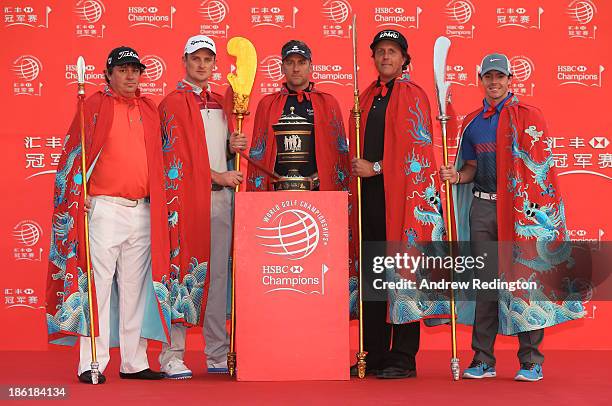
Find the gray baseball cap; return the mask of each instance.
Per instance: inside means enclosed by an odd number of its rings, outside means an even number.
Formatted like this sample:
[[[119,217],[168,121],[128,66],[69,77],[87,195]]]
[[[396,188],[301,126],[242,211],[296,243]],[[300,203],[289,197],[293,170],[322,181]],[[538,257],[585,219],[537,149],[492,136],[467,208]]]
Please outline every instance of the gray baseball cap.
[[[508,59],[505,55],[497,53],[493,53],[488,55],[483,58],[481,65],[481,69],[479,75],[481,76],[487,73],[487,72],[495,70],[509,76],[512,75],[510,63]]]

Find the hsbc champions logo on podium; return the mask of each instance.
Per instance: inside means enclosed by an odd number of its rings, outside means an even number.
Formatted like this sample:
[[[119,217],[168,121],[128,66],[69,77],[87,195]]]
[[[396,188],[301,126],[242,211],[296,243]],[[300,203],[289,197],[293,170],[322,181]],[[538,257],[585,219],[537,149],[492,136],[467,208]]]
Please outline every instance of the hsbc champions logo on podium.
[[[198,11],[205,24],[200,24],[200,34],[212,37],[227,38],[230,26],[225,21],[230,9],[226,1],[222,0],[207,0],[200,3]]]
[[[146,66],[146,68],[142,75],[143,80],[140,82],[139,88],[143,94],[151,95],[164,96],[167,85],[165,81],[165,73],[167,69],[165,61],[160,57],[156,55],[146,55],[141,58],[141,62]]]
[[[36,57],[32,55],[22,55],[15,59],[12,64],[12,70],[15,76],[15,80],[13,83],[13,94],[16,95],[41,96],[42,92],[43,83],[39,80],[39,76],[43,68],[41,61]]]
[[[593,22],[597,14],[597,8],[593,0],[574,0],[569,3],[566,11],[571,23],[568,26],[568,35],[570,38],[589,39],[595,39],[598,27]]]
[[[78,18],[79,23],[75,25],[75,33],[77,37],[103,38],[106,27],[103,22],[106,9],[101,0],[77,0],[75,4],[74,11]]]
[[[472,2],[468,0],[453,0],[446,3],[444,14],[445,13],[449,22],[446,26],[446,35],[450,37],[465,38],[473,39],[476,27],[471,22],[476,10]]]
[[[325,294],[325,275],[329,270],[328,266],[312,260],[306,260],[316,253],[321,246],[327,246],[329,241],[329,229],[326,215],[313,204],[305,200],[296,199],[284,201],[272,207],[264,214],[261,225],[254,231],[260,248],[266,253],[268,263],[261,267],[262,283],[267,293],[283,291],[291,291],[303,294]]]
[[[351,28],[352,8],[350,4],[347,0],[328,0],[323,3],[321,11],[323,15],[325,22],[322,27],[324,37],[351,38]]]

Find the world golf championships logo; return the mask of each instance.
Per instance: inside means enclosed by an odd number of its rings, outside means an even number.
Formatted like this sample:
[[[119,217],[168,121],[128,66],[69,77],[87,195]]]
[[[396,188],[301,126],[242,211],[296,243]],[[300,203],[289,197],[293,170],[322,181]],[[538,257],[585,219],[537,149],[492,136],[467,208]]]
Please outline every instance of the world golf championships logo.
[[[210,0],[202,3],[201,4],[199,11],[203,18],[213,23],[219,23],[224,20],[227,14],[229,6],[224,1],[216,0]]]
[[[267,78],[273,81],[277,81],[282,79],[283,75],[282,68],[282,62],[280,57],[272,55],[263,59],[260,63],[260,69]]]
[[[511,69],[515,79],[521,82],[527,81],[531,77],[533,70],[533,64],[530,59],[524,56],[516,56],[510,59]]]
[[[581,24],[589,24],[592,20],[596,10],[594,4],[590,1],[574,1],[569,5],[567,13],[577,22]]]
[[[341,24],[345,22],[348,18],[351,11],[351,7],[346,1],[338,0],[332,0],[324,3],[322,10],[323,15],[333,22],[337,24]]]
[[[13,236],[16,241],[21,244],[27,247],[31,247],[35,245],[39,242],[42,232],[42,230],[39,224],[33,221],[29,220],[25,220],[18,223],[13,229]]]
[[[142,58],[141,62],[146,66],[146,70],[143,73],[146,79],[152,82],[159,80],[162,76],[165,71],[166,67],[165,62],[159,57],[155,55],[147,55]]]
[[[42,65],[40,61],[35,57],[31,55],[23,55],[16,59],[13,63],[12,69],[15,73],[18,78],[29,82],[35,80],[39,74],[42,69]]]
[[[82,21],[85,21],[89,23],[96,23],[100,20],[102,16],[105,11],[104,5],[100,2],[96,0],[88,0],[84,1],[78,1],[76,5],[75,10],[76,14],[80,17]]]
[[[320,231],[319,226],[313,216],[306,212],[300,209],[288,209],[277,214],[270,222],[271,227],[258,227],[258,233],[256,236],[262,240],[260,244],[268,249],[267,254],[276,255],[288,258],[290,260],[299,260],[305,258],[314,252],[320,240]]]
[[[460,24],[464,24],[468,22],[471,18],[473,14],[474,10],[474,6],[470,2],[462,0],[456,0],[448,3],[446,7],[446,13],[452,21]]]

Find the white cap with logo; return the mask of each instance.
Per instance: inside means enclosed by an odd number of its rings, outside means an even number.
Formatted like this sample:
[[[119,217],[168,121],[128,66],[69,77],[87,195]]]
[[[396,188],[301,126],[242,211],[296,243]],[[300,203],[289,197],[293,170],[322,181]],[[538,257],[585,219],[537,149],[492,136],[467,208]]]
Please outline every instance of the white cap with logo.
[[[197,35],[188,39],[188,40],[185,46],[184,53],[186,54],[190,54],[200,49],[208,49],[216,55],[216,46],[214,41],[210,37],[203,35]]]

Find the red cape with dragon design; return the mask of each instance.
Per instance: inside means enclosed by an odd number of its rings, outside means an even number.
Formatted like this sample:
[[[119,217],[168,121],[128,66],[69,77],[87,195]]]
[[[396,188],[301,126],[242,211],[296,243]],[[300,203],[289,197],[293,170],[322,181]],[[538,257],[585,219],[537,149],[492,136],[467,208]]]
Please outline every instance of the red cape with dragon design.
[[[82,186],[83,175],[81,171],[81,148],[79,116],[77,111],[66,137],[55,180],[54,205],[46,298],[47,322],[49,341],[56,344],[74,344],[78,335],[90,336],[85,248],[84,239],[84,212]],[[141,112],[146,148],[150,195],[152,280],[148,287],[150,293],[145,312],[145,322],[141,333],[142,337],[168,342],[169,312],[165,293],[159,283],[168,273],[168,244],[166,200],[163,184],[163,166],[158,114],[154,102],[137,94],[136,103]],[[103,148],[112,125],[115,95],[107,87],[104,92],[96,92],[84,102],[85,143],[88,172]],[[98,303],[95,297],[95,281],[92,281],[94,303]],[[97,305],[94,310],[97,314]]]
[[[422,250],[421,242],[442,241],[446,234],[442,212],[442,206],[439,193],[440,187],[433,147],[431,115],[429,102],[424,90],[404,76],[395,80],[386,111],[383,164],[386,216],[386,237],[388,242],[401,242],[404,248]],[[408,291],[392,290],[389,294],[389,321],[394,324],[406,323],[421,319],[442,317],[450,313],[448,302],[446,297],[428,296],[417,290]],[[376,80],[359,96],[362,110],[361,121],[360,145],[364,145],[364,135],[369,111],[378,92]],[[415,278],[398,272],[391,276],[387,272],[387,278]],[[355,126],[353,117],[350,124],[351,133],[350,140],[355,140]],[[363,272],[371,272],[371,264],[364,264]],[[352,141],[351,149],[355,148]]]
[[[182,323],[187,326],[202,325],[206,307],[209,286],[211,185],[211,174],[204,127],[199,106],[195,99],[192,86],[182,81],[177,84],[177,88],[160,103],[159,110],[161,120],[165,170],[165,184],[168,206],[168,220],[170,235],[170,271],[169,278],[162,281],[169,290],[173,323]],[[211,96],[221,105],[223,101],[222,95],[210,92]]]
[[[521,102],[513,95],[501,109],[497,132],[496,153],[498,238],[500,242],[499,277],[507,281],[523,280],[536,282],[540,288],[533,290],[499,290],[499,332],[508,335],[547,327],[584,316],[584,309],[578,296],[570,294],[575,277],[576,262],[584,269],[585,258],[572,249],[567,232],[564,203],[562,199],[554,166],[551,142],[544,118],[539,109]],[[472,199],[472,183],[454,186],[455,218],[459,241],[469,241],[469,210]],[[468,324],[473,324],[473,301],[459,302],[459,321]],[[466,116],[462,132],[483,109],[479,109]],[[456,162],[458,168],[463,167],[463,160],[459,152]]]

